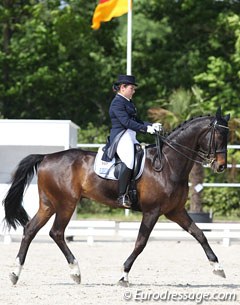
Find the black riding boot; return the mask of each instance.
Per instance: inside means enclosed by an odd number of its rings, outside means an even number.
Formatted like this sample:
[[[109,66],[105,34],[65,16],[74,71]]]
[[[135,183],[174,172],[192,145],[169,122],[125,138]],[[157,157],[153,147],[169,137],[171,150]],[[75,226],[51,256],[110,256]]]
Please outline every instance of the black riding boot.
[[[127,167],[123,162],[121,165],[121,167],[118,180],[118,190],[119,192],[118,203],[123,206],[128,208],[131,207],[131,203],[127,194],[127,191],[129,183],[131,178],[132,170]]]

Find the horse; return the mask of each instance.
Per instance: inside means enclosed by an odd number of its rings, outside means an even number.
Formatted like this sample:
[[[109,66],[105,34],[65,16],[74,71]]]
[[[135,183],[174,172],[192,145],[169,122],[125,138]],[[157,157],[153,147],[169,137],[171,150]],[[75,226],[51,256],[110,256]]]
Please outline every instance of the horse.
[[[81,276],[78,262],[67,245],[64,236],[65,229],[77,205],[82,198],[88,198],[118,209],[117,196],[117,181],[104,179],[96,175],[93,168],[96,152],[76,148],[49,154],[35,154],[29,155],[20,161],[12,178],[12,183],[3,202],[5,210],[5,219],[7,226],[15,228],[19,225],[23,226],[24,231],[19,251],[16,258],[14,269],[10,274],[10,280],[15,285],[19,279],[30,244],[39,230],[44,226],[55,213],[55,219],[49,234],[64,255],[69,265],[71,278],[77,283],[81,283]],[[215,115],[206,115],[193,118],[184,122],[168,134],[160,137],[161,148],[153,144],[146,148],[146,156],[144,168],[142,175],[137,181],[136,185],[138,194],[138,207],[142,214],[142,219],[134,249],[123,265],[123,272],[118,284],[124,286],[129,286],[129,273],[134,262],[146,246],[149,236],[160,216],[164,214],[167,219],[175,222],[194,237],[201,245],[210,263],[213,267],[213,273],[225,278],[225,273],[204,234],[197,226],[187,213],[185,206],[189,189],[189,174],[195,162],[209,164],[213,172],[219,173],[223,172],[227,165],[227,159],[228,123],[230,115],[223,116],[220,108]],[[30,220],[22,204],[24,192],[36,173],[38,178],[39,208],[35,216]],[[161,150],[161,170],[155,170],[153,164],[158,150]]]

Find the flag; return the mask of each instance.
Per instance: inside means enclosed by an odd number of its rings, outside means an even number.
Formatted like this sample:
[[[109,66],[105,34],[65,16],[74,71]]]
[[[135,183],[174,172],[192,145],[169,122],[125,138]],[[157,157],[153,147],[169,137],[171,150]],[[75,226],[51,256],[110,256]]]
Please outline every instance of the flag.
[[[114,17],[118,17],[128,12],[128,1],[131,1],[129,0],[100,0],[94,12],[93,18],[92,21],[92,29],[96,30],[100,28],[101,22],[105,22],[109,21]]]

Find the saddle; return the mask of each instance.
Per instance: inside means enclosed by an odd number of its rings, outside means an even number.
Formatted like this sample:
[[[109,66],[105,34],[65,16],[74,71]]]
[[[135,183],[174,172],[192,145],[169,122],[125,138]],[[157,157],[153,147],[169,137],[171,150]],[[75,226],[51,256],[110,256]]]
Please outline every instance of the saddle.
[[[122,162],[116,153],[112,161],[108,162],[102,160],[103,151],[103,147],[100,147],[96,156],[94,164],[94,170],[97,175],[105,179],[118,180],[118,178]],[[134,144],[134,166],[132,171],[132,175],[128,190],[128,194],[133,205],[137,204],[138,198],[137,199],[136,181],[141,177],[143,170],[145,162],[145,151],[140,144]]]

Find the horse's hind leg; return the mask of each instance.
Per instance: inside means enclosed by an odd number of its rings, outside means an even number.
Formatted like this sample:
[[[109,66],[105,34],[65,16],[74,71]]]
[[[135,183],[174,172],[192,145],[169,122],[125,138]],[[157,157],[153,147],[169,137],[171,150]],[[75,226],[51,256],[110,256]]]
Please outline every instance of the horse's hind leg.
[[[70,275],[73,280],[80,285],[81,279],[80,271],[78,263],[76,259],[68,247],[65,241],[64,236],[64,232],[67,225],[74,211],[75,207],[69,208],[69,205],[67,209],[65,211],[63,206],[60,208],[62,209],[57,212],[55,220],[51,229],[50,234],[51,237],[56,243],[63,253],[67,260],[69,264],[70,270]]]
[[[204,233],[200,230],[187,213],[185,209],[184,210],[175,212],[175,211],[165,215],[167,218],[177,223],[186,231],[194,237],[201,245],[204,250],[209,261],[211,265],[215,266],[214,267],[213,273],[220,276],[225,278],[226,277],[224,271],[220,265],[219,264],[217,256],[215,254],[211,248]]]
[[[52,215],[53,211],[50,210],[52,209],[42,209],[40,208],[37,213],[27,224],[24,229],[23,237],[21,243],[19,251],[17,255],[15,265],[16,265],[14,271],[10,274],[10,278],[12,282],[15,286],[18,280],[25,261],[28,249],[30,244],[36,235],[39,230],[43,227]]]

